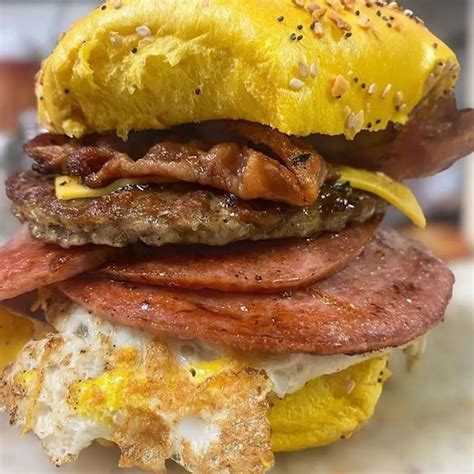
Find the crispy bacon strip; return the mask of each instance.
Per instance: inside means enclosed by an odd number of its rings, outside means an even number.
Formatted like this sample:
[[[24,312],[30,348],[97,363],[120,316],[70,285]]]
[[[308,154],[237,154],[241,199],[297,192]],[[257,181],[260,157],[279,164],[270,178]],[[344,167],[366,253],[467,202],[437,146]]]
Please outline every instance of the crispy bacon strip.
[[[178,288],[203,289],[212,289],[231,292],[245,292],[272,293],[304,287],[329,276],[342,269],[364,249],[373,236],[380,221],[380,216],[362,224],[348,227],[338,233],[325,233],[312,238],[287,239],[264,241],[241,242],[221,247],[197,246],[168,246],[154,250],[146,249],[143,255],[128,255],[119,261],[110,263],[98,271],[104,275],[115,279]]]
[[[402,127],[390,126],[386,131],[374,133],[366,132],[358,134],[353,142],[338,136],[334,137],[315,135],[306,140],[318,149],[327,160],[375,171],[381,171],[398,180],[426,177],[447,169],[458,160],[474,152],[474,109],[458,110],[454,96],[450,96],[419,107],[413,114],[408,124]]]
[[[199,138],[202,133],[198,128],[189,138],[181,131],[177,137],[160,140],[162,134],[152,135],[145,132],[140,147],[144,153],[137,157],[137,150],[128,144],[119,144],[115,138],[91,136],[82,141],[46,134],[38,136],[25,146],[26,153],[37,161],[35,169],[41,172],[52,172],[83,177],[85,185],[95,188],[104,186],[119,178],[151,178],[155,181],[164,182],[184,181],[220,189],[245,199],[265,199],[302,206],[314,203],[318,196],[319,189],[327,176],[327,169],[324,161],[313,148],[268,127],[242,122],[225,122],[215,126],[220,129],[216,135],[221,135],[223,127],[227,139],[230,133],[232,140],[213,144]],[[140,139],[136,136],[131,139],[136,142]]]
[[[449,269],[420,244],[398,236],[395,232],[381,231],[367,247],[365,251],[343,270],[330,277],[303,290],[266,295],[253,293],[245,294],[205,291],[175,290],[159,287],[105,280],[99,276],[85,275],[60,283],[59,288],[74,301],[101,316],[116,323],[145,330],[158,335],[187,339],[198,339],[247,351],[272,352],[304,352],[325,355],[342,353],[353,354],[406,344],[425,333],[442,319],[451,294],[454,278]]]
[[[119,255],[120,250],[110,247],[103,247],[90,245],[68,249],[34,240],[31,236],[27,224],[24,224],[20,230],[0,249],[0,300],[10,299],[38,288],[66,279],[97,267],[105,263],[108,259]]]

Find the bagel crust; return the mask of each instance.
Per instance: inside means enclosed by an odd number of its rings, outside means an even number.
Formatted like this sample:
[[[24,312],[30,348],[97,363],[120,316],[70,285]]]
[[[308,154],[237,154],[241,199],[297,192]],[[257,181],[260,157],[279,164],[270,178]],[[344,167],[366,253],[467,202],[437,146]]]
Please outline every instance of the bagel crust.
[[[217,119],[242,119],[267,125],[289,134],[303,136],[315,133],[353,137],[361,130],[382,130],[391,122],[405,124],[412,110],[426,97],[436,97],[453,88],[458,76],[459,65],[453,52],[426,29],[420,19],[393,3],[352,0],[323,1],[258,0],[123,0],[108,1],[73,26],[44,63],[36,87],[41,122],[51,131],[77,137],[94,132],[115,131],[124,138],[130,130],[163,129],[179,124]]]

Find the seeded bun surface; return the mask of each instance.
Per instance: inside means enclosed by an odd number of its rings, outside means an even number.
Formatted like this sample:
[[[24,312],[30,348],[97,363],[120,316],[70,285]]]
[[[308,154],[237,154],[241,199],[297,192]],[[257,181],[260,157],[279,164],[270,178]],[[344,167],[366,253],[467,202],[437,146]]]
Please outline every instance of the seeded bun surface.
[[[110,0],[73,25],[44,64],[37,83],[40,121],[52,131],[78,137],[88,133],[114,130],[124,138],[130,130],[167,128],[177,124],[215,119],[243,119],[269,125],[285,133],[304,136],[314,133],[333,135],[344,134],[350,138],[363,129],[377,130],[386,128],[388,122],[406,123],[409,114],[424,97],[439,95],[453,87],[457,79],[459,66],[453,52],[425,28],[420,20],[392,3],[351,0],[245,0]]]

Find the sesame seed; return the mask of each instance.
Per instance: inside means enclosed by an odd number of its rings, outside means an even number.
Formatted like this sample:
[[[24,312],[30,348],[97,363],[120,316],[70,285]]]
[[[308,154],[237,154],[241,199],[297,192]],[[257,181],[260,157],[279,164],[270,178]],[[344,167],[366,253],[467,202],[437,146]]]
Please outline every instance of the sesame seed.
[[[284,17],[283,16],[279,16],[277,19],[278,22],[283,22],[284,21]]]
[[[347,22],[339,15],[334,11],[330,10],[328,14],[329,18],[336,24],[336,26],[342,30],[349,31],[351,30],[351,25]]]
[[[296,6],[303,8],[305,5],[305,1],[303,0],[292,0],[293,4]]]
[[[327,9],[323,7],[319,7],[318,5],[318,8],[312,12],[312,18],[317,21],[321,19],[325,14],[327,11]]]
[[[316,77],[318,73],[318,68],[316,63],[314,61],[310,66],[310,73],[312,77]]]
[[[433,46],[434,49],[437,49],[438,47],[438,43],[434,43]]]
[[[114,0],[113,3],[113,7],[116,9],[120,9],[122,6],[122,1],[120,0]]]
[[[302,30],[303,29],[303,25],[299,24],[297,27],[298,30]]]
[[[404,95],[402,91],[397,91],[395,95],[395,103],[396,103],[400,105],[403,101],[404,97]]]
[[[346,388],[347,392],[348,395],[352,393],[352,392],[356,386],[356,384],[354,380],[353,379],[349,379],[347,382]]]
[[[360,11],[358,10],[355,11],[356,16],[360,16]]]
[[[138,50],[135,46],[131,51],[133,54],[136,54]]]
[[[367,125],[367,128],[370,129],[372,128],[372,124],[370,121]]]
[[[407,107],[407,104],[404,103],[400,105],[399,109],[402,113]]]
[[[321,23],[316,21],[311,24],[311,28],[312,30],[317,36],[322,37],[324,34],[324,29]]]
[[[298,35],[296,39],[297,41],[301,41],[303,39],[303,35]]]
[[[383,91],[381,97],[383,99],[387,98],[390,93],[392,89],[392,85],[390,84],[388,84]]]
[[[368,89],[368,93],[369,95],[373,95],[377,91],[377,87],[376,83],[372,83],[372,85],[371,83]]]
[[[376,14],[378,15],[376,16],[380,16],[378,17],[382,16],[382,14],[380,10],[378,10]]]
[[[70,93],[70,89],[66,88],[64,91],[64,92],[66,95]]]
[[[393,19],[393,26],[396,31],[399,32],[402,30],[402,23],[395,19],[394,21]]]
[[[305,61],[304,60],[300,60],[298,64],[298,70],[300,75],[304,78],[308,77],[309,74],[308,67]]]
[[[102,11],[106,10],[107,6],[106,5],[102,5],[101,8]]]
[[[317,4],[313,3],[309,3],[306,7],[309,12],[312,13],[316,10],[320,8]]]
[[[304,82],[299,79],[295,78],[291,79],[289,84],[291,88],[295,90],[299,90],[303,88],[305,84],[304,83]]]
[[[346,10],[353,11],[354,7],[354,5],[356,2],[356,0],[341,0],[341,2]]]
[[[110,41],[113,47],[120,47],[123,43],[123,38],[116,32],[111,32],[110,35]]]
[[[366,83],[362,83],[361,86],[362,89],[365,89],[366,87]]]
[[[357,24],[364,29],[369,29],[372,27],[371,24],[370,20],[367,16],[363,15],[358,19]]]
[[[351,37],[352,35],[352,33],[350,32],[346,32],[348,33],[345,33],[344,37],[347,39]]]
[[[350,85],[346,79],[341,75],[339,75],[335,78],[331,91],[332,96],[336,98],[340,98],[350,87]]]
[[[405,13],[403,14],[409,17],[411,17],[415,14],[414,13],[413,11],[409,9],[405,9],[403,13]]]
[[[351,108],[347,105],[346,105],[343,110],[344,114],[346,119],[350,116],[352,112]]]
[[[377,119],[375,122],[377,125],[381,123],[381,119]]]
[[[195,95],[199,96],[201,94],[201,90],[200,88],[196,88],[194,92],[195,94]]]
[[[349,131],[353,131],[354,134],[357,134],[362,128],[362,126],[364,122],[364,111],[361,110],[358,114],[351,113],[347,119],[346,122],[346,127]]]
[[[143,25],[136,28],[136,32],[139,36],[143,38],[151,36],[151,31],[149,27],[145,25]]]
[[[398,3],[394,1],[392,2],[390,2],[387,7],[391,9],[398,9],[399,7]]]
[[[353,80],[356,84],[358,83],[359,79],[358,77],[354,77]]]
[[[293,41],[295,41],[297,36],[295,35],[297,34],[293,33],[290,35],[290,40]]]

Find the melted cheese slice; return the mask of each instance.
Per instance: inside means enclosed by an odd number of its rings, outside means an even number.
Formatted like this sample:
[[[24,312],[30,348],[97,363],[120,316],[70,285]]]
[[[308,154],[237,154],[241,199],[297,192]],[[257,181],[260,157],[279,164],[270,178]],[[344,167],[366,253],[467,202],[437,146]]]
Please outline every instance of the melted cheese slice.
[[[57,198],[61,200],[68,200],[86,198],[92,198],[101,197],[114,192],[123,187],[154,182],[155,180],[148,178],[136,178],[122,179],[115,181],[106,187],[94,189],[83,185],[80,178],[67,176],[57,176],[55,179],[55,193]]]
[[[338,182],[343,183],[349,182],[351,187],[375,194],[397,208],[411,219],[414,224],[422,228],[426,227],[426,220],[422,210],[414,195],[408,187],[400,182],[393,180],[383,173],[357,169],[346,166],[337,166],[341,176]],[[80,178],[65,176],[57,176],[55,182],[56,197],[61,200],[102,197],[126,186],[145,184],[152,182],[163,182],[163,180],[146,178],[120,179],[103,188],[92,189],[82,184]]]
[[[383,173],[379,172],[373,172],[361,169],[352,168],[347,166],[338,166],[337,168],[340,173],[339,183],[349,183],[351,187],[369,192],[380,197],[401,211],[416,225],[421,228],[425,228],[426,224],[426,219],[423,213],[422,209],[413,193],[407,186],[400,182],[394,180]]]

